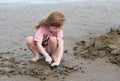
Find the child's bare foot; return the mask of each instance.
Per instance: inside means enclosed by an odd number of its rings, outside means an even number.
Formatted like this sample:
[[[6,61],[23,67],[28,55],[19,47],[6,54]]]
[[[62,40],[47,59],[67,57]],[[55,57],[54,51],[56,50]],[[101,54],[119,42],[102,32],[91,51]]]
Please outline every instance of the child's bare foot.
[[[33,57],[35,58],[31,59],[32,62],[36,62],[41,58],[37,57]]]

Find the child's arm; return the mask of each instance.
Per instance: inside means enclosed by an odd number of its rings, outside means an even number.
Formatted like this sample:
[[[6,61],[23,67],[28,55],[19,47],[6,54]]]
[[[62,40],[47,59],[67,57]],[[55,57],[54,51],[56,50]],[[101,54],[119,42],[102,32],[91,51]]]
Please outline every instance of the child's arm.
[[[42,54],[45,56],[45,60],[50,64],[52,61],[52,59],[49,55],[45,50],[41,44],[41,42],[37,42],[37,45]]]
[[[56,61],[55,62],[51,64],[51,66],[55,66],[60,64],[61,59],[63,55],[63,46],[58,46],[57,51],[58,56]]]
[[[59,46],[58,49],[58,59],[57,60],[60,64],[61,59],[63,55],[63,48],[64,50],[63,46]]]
[[[57,37],[58,41],[58,46],[57,50],[58,58],[57,59],[58,63],[60,63],[62,56],[63,56],[64,46],[63,34],[62,30],[61,30],[58,35],[58,39]],[[58,64],[58,65],[59,65],[59,64]]]
[[[42,45],[43,35],[44,31],[45,31],[44,27],[40,27],[35,34],[34,39],[37,43],[37,47],[45,57],[45,60],[49,63],[51,63],[52,60],[48,53],[46,52]]]
[[[62,57],[63,56],[64,44],[63,38],[63,34],[62,30],[58,33],[57,37],[58,43],[58,47],[56,53],[58,56],[56,62],[54,62],[51,66],[59,65]]]

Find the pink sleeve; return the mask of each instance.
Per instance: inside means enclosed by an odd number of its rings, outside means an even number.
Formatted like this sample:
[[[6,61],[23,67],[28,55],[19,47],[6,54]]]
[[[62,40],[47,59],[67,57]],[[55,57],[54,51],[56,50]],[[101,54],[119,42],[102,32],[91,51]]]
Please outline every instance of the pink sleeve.
[[[58,43],[59,46],[63,46],[64,44],[63,38],[63,34],[62,30],[58,33],[57,37]]]
[[[34,40],[37,41],[41,41],[42,43],[43,37],[43,28],[41,26],[37,31],[34,36]]]

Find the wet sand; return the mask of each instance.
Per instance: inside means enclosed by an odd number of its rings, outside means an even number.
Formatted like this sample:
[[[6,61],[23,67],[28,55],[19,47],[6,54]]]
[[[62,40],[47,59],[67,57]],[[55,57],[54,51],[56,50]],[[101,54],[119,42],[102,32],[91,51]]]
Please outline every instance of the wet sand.
[[[120,7],[119,3],[110,1],[108,2],[104,1],[100,2],[94,1],[90,1],[92,2],[76,2],[70,3],[48,4],[0,4],[0,35],[1,33],[0,40],[1,44],[0,49],[0,81],[20,81],[22,80],[27,81],[31,80],[38,81],[74,81],[72,80],[79,81],[119,81],[120,79],[119,74],[120,76],[120,61],[119,56],[120,36],[117,28],[119,28],[120,22],[119,24],[120,18]],[[35,32],[34,25],[38,22],[43,18],[45,18],[47,15],[53,11],[60,11],[64,13],[67,19],[64,28],[63,27],[65,46],[65,50],[61,65],[64,69],[61,71],[55,71],[51,69],[47,63],[43,60],[41,60],[36,63],[30,63],[29,61],[33,56],[26,46],[25,38],[30,35],[33,35]],[[115,27],[115,32],[111,30],[111,26],[114,30]],[[90,41],[92,40],[90,39],[96,39],[94,40]]]

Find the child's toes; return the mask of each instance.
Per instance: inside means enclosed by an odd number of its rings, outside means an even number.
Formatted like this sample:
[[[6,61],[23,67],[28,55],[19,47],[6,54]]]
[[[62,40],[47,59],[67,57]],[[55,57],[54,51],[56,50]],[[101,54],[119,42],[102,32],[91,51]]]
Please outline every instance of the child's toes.
[[[29,61],[36,62],[40,59],[35,57]]]

